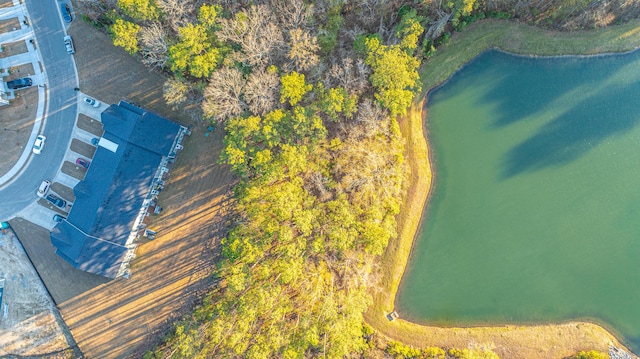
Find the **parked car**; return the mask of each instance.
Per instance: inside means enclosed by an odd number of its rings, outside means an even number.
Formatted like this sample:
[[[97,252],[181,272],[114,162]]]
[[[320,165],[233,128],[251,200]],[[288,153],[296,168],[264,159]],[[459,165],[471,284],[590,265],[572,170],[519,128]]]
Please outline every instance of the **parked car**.
[[[58,223],[59,223],[66,219],[67,218],[59,214],[56,214],[53,216],[53,220]]]
[[[88,168],[90,164],[91,163],[87,160],[82,158],[77,158],[76,163],[76,164],[81,166],[85,168]]]
[[[89,97],[85,97],[84,100],[84,102],[96,108],[100,106],[100,102],[94,99]]]
[[[91,144],[95,146],[98,146],[99,140],[99,138],[92,138],[91,140]]]
[[[52,194],[50,194],[46,196],[46,199],[55,205],[60,208],[65,208],[66,204],[66,201]]]
[[[72,22],[73,19],[71,14],[71,10],[68,4],[66,3],[62,3],[61,5],[60,3],[60,8],[64,21],[68,23]]]
[[[46,138],[44,135],[38,135],[35,141],[33,146],[33,150],[32,150],[34,154],[40,154],[44,146]]]
[[[32,79],[27,77],[23,78],[22,78],[10,81],[7,82],[7,87],[10,89],[19,89],[28,87],[32,86]]]
[[[40,197],[44,197],[47,193],[50,187],[51,183],[51,182],[47,180],[43,180],[37,191],[37,196]]]
[[[72,38],[68,35],[67,35],[65,36],[64,37],[64,42],[66,49],[66,51],[70,54],[74,54],[75,52],[75,50]]]

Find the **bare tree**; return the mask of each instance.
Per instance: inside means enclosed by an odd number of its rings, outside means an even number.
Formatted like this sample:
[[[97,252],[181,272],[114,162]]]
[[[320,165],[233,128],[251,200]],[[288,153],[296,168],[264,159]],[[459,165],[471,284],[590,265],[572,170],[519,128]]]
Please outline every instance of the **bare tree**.
[[[255,114],[263,115],[272,110],[273,110],[278,103],[279,95],[279,79],[278,74],[264,71],[253,71],[249,76],[245,92],[245,97],[250,111]]]
[[[157,22],[153,22],[150,26],[143,26],[139,34],[139,40],[140,52],[143,58],[142,62],[147,66],[164,68],[168,59],[167,50],[168,52],[168,46],[165,40],[166,34],[164,29],[161,24]]]
[[[313,4],[307,4],[302,0],[273,0],[272,5],[277,15],[282,28],[285,30],[290,30],[298,28],[308,28],[311,24],[310,19],[312,19],[313,13]]]
[[[79,7],[82,11],[83,15],[85,15],[91,20],[96,22],[100,22],[108,10],[116,8],[116,0],[79,0],[78,3]]]
[[[221,24],[220,29],[217,33],[220,40],[233,42],[241,46],[241,51],[236,54],[236,60],[246,63],[256,67],[263,67],[268,64],[273,62],[283,47],[284,43],[282,31],[269,7],[262,5],[250,7],[246,12],[241,12],[231,19],[220,19]]]
[[[219,121],[227,119],[228,117],[240,115],[247,107],[246,103],[243,101],[242,96],[246,81],[240,71],[234,68],[225,67],[214,72],[210,79],[210,83],[205,89],[204,94],[203,111],[205,115]]]
[[[329,87],[340,86],[345,88],[349,93],[360,94],[368,90],[370,86],[368,79],[370,72],[369,68],[362,59],[357,59],[354,64],[353,58],[348,57],[344,57],[340,63],[334,63],[330,69],[325,75],[325,84]]]
[[[166,81],[163,86],[163,96],[167,104],[175,108],[180,104],[184,103],[187,99],[187,95],[189,91],[189,86],[184,82],[174,78],[171,78]]]
[[[166,16],[167,21],[173,30],[177,33],[179,28],[184,26],[191,21],[189,21],[193,14],[195,8],[193,0],[154,0],[158,7]]]
[[[357,135],[365,136],[365,137],[374,135],[378,133],[382,133],[387,134],[388,130],[383,125],[388,117],[388,112],[373,101],[371,99],[367,98],[360,103],[355,118],[358,127],[362,128],[362,132],[358,134],[356,132],[352,132]]]
[[[299,28],[289,30],[289,43],[288,41],[289,48],[288,57],[294,69],[300,72],[305,71],[318,64],[319,60],[318,52],[321,48],[317,43],[316,37],[312,36],[307,32]]]

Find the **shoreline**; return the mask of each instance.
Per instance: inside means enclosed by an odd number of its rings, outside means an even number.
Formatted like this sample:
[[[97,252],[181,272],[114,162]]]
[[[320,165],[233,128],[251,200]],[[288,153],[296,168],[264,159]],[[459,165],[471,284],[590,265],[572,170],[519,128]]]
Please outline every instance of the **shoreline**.
[[[458,71],[486,51],[495,50],[518,56],[533,57],[579,57],[620,55],[638,50],[640,46],[640,19],[622,25],[593,30],[568,33],[553,32],[509,21],[484,20],[473,24],[461,33],[455,33],[448,44],[438,50],[436,54],[421,65],[420,73],[423,89],[416,97],[406,117],[398,120],[405,142],[405,151],[408,170],[403,195],[403,208],[398,217],[398,238],[390,242],[382,258],[383,278],[380,291],[373,293],[373,304],[365,315],[365,321],[385,337],[421,348],[428,345],[448,348],[452,347],[465,348],[471,345],[489,348],[502,357],[553,358],[562,358],[583,350],[596,350],[607,352],[612,345],[632,353],[624,343],[623,338],[605,324],[581,318],[568,322],[529,325],[516,323],[496,326],[450,327],[431,326],[399,318],[389,322],[385,315],[394,311],[396,295],[408,264],[415,240],[425,214],[433,184],[433,170],[426,126],[426,108],[429,92],[443,85]]]

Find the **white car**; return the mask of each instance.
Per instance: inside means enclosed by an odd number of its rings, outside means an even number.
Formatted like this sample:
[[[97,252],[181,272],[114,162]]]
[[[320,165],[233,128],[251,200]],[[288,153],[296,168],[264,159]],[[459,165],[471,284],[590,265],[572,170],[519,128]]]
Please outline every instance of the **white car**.
[[[75,51],[73,43],[71,36],[67,35],[65,36],[64,37],[64,42],[66,49],[69,54],[74,54],[75,52]]]
[[[84,100],[84,102],[96,108],[100,106],[100,102],[94,99],[89,97],[85,97]]]
[[[44,197],[47,193],[50,187],[51,183],[51,182],[47,180],[43,180],[37,191],[37,196],[40,197]]]
[[[38,135],[34,143],[33,148],[33,153],[36,154],[40,154],[44,146],[46,138],[44,135]]]

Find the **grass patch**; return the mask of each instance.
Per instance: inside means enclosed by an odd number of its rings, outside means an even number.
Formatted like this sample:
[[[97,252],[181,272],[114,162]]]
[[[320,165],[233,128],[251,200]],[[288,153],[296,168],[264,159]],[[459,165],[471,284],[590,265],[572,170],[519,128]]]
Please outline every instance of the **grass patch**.
[[[2,44],[2,52],[0,52],[0,58],[4,58],[28,52],[25,40],[20,40],[20,41],[9,43]]]
[[[423,110],[428,90],[443,82],[462,66],[487,49],[498,48],[512,53],[541,56],[564,55],[583,55],[629,51],[640,47],[640,20],[621,25],[595,30],[564,33],[548,31],[509,21],[485,20],[470,25],[466,31],[453,35],[447,45],[438,49],[434,56],[425,61],[420,71],[423,88],[406,117],[400,121],[402,133],[406,141],[406,159],[409,167],[402,210],[398,218],[398,239],[390,243],[382,259],[383,277],[380,291],[374,294],[374,302],[366,315],[366,321],[382,335],[412,345],[462,348],[480,344],[490,345],[500,357],[560,358],[572,355],[581,350],[597,350],[606,351],[610,343],[621,346],[611,334],[598,325],[580,322],[547,325],[462,328],[443,328],[419,325],[400,319],[389,322],[385,315],[394,310],[395,297],[410,254],[415,234],[418,229],[432,179],[432,173],[423,125]]]

